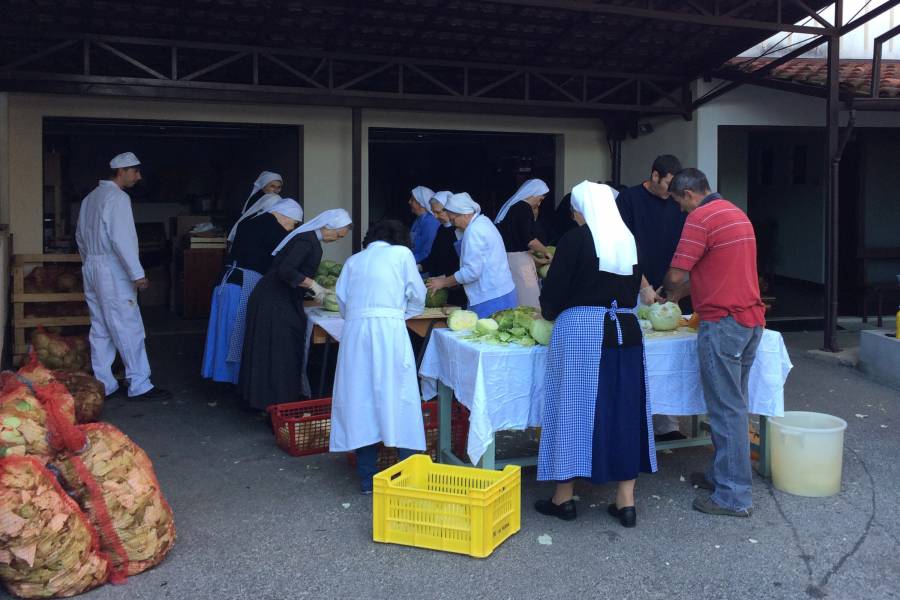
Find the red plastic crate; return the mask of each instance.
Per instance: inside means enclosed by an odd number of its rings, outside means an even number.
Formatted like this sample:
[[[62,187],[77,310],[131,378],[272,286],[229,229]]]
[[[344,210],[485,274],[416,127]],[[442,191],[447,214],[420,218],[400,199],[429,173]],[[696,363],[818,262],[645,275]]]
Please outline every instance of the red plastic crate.
[[[273,405],[268,408],[277,444],[281,449],[293,456],[303,456],[328,452],[331,423],[331,398],[318,399]]]
[[[464,456],[467,444],[469,421],[469,410],[457,401],[453,401],[451,412],[451,447],[457,455]],[[439,405],[437,400],[422,402],[423,418],[426,442],[426,451],[431,457],[433,461],[438,461],[437,448],[439,432]],[[379,471],[398,463],[398,455],[396,449],[380,445],[376,465]],[[356,456],[354,452],[347,453],[348,463],[353,467],[356,462]]]

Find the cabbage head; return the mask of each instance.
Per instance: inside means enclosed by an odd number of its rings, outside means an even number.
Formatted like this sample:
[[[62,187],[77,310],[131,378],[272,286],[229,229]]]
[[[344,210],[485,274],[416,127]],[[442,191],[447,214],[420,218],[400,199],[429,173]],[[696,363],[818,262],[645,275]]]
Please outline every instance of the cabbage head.
[[[473,329],[478,321],[478,317],[475,312],[464,310],[456,310],[450,314],[447,321],[448,323],[448,327],[453,331],[460,331]]]
[[[326,294],[323,301],[323,306],[324,310],[334,312],[339,312],[339,307],[336,295],[334,294]]]
[[[482,335],[487,335],[497,333],[499,329],[498,323],[494,319],[489,318],[485,319],[478,319],[475,326],[476,333]]]
[[[445,306],[448,300],[449,290],[445,288],[435,291],[427,290],[425,301],[425,308],[440,308]],[[424,281],[427,285],[428,280]]]
[[[677,329],[682,314],[678,305],[672,302],[667,302],[664,304],[655,304],[650,307],[650,311],[649,318],[655,331],[673,331]]]
[[[529,332],[532,338],[539,344],[544,346],[549,345],[552,335],[553,323],[543,319],[534,319],[530,325]]]

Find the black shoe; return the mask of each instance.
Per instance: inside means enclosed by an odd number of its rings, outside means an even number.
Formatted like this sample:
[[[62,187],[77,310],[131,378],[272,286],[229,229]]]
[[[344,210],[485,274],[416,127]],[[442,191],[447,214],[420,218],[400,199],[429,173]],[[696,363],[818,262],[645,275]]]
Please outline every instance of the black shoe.
[[[172,393],[157,387],[153,387],[145,393],[128,398],[134,401],[164,401],[172,398]]]
[[[537,511],[542,514],[548,516],[554,516],[566,521],[574,520],[577,517],[575,504],[574,500],[570,500],[558,505],[554,503],[551,498],[547,500],[538,500],[534,506]]]
[[[620,524],[624,527],[628,528],[632,528],[636,526],[636,508],[633,506],[619,509],[615,503],[613,503],[608,505],[608,513],[619,520]]]
[[[700,497],[694,499],[692,506],[694,510],[707,514],[721,516],[727,516],[743,518],[749,518],[752,514],[752,508],[741,510],[734,510],[723,507],[717,504],[709,497],[704,498]]]
[[[691,485],[697,488],[712,491],[716,488],[706,477],[705,474],[699,472],[695,472],[690,474],[689,479]]]
[[[678,430],[656,435],[655,434],[654,438],[656,442],[661,442],[678,441],[686,439],[686,436],[679,431]]]

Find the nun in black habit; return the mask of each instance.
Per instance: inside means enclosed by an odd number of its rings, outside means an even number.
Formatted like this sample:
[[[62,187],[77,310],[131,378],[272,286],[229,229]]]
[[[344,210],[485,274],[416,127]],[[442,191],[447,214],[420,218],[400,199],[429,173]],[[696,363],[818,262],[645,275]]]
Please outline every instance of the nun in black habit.
[[[350,215],[344,209],[332,209],[324,212],[289,234],[273,252],[275,258],[271,268],[254,289],[247,308],[247,320],[239,381],[243,400],[248,408],[264,410],[270,405],[295,401],[301,398],[306,349],[307,316],[303,304],[305,293],[310,290],[319,302],[325,297],[325,289],[313,280],[322,257],[322,244],[339,240],[349,232],[352,222]]]

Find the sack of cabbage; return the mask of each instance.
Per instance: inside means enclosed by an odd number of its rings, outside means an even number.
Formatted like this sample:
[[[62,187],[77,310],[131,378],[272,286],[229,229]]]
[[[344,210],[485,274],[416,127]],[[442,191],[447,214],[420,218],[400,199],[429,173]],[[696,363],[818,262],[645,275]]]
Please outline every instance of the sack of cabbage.
[[[479,319],[475,313],[470,311],[455,311],[448,317],[448,327],[454,331],[472,331],[465,339],[496,345],[518,344],[522,346],[549,345],[552,333],[553,323],[542,319],[533,307],[521,306],[516,308],[496,312],[490,318]]]
[[[51,334],[39,327],[31,336],[31,342],[38,359],[46,366],[52,369],[79,371],[87,369],[91,367],[89,341],[84,337],[65,337]]]

